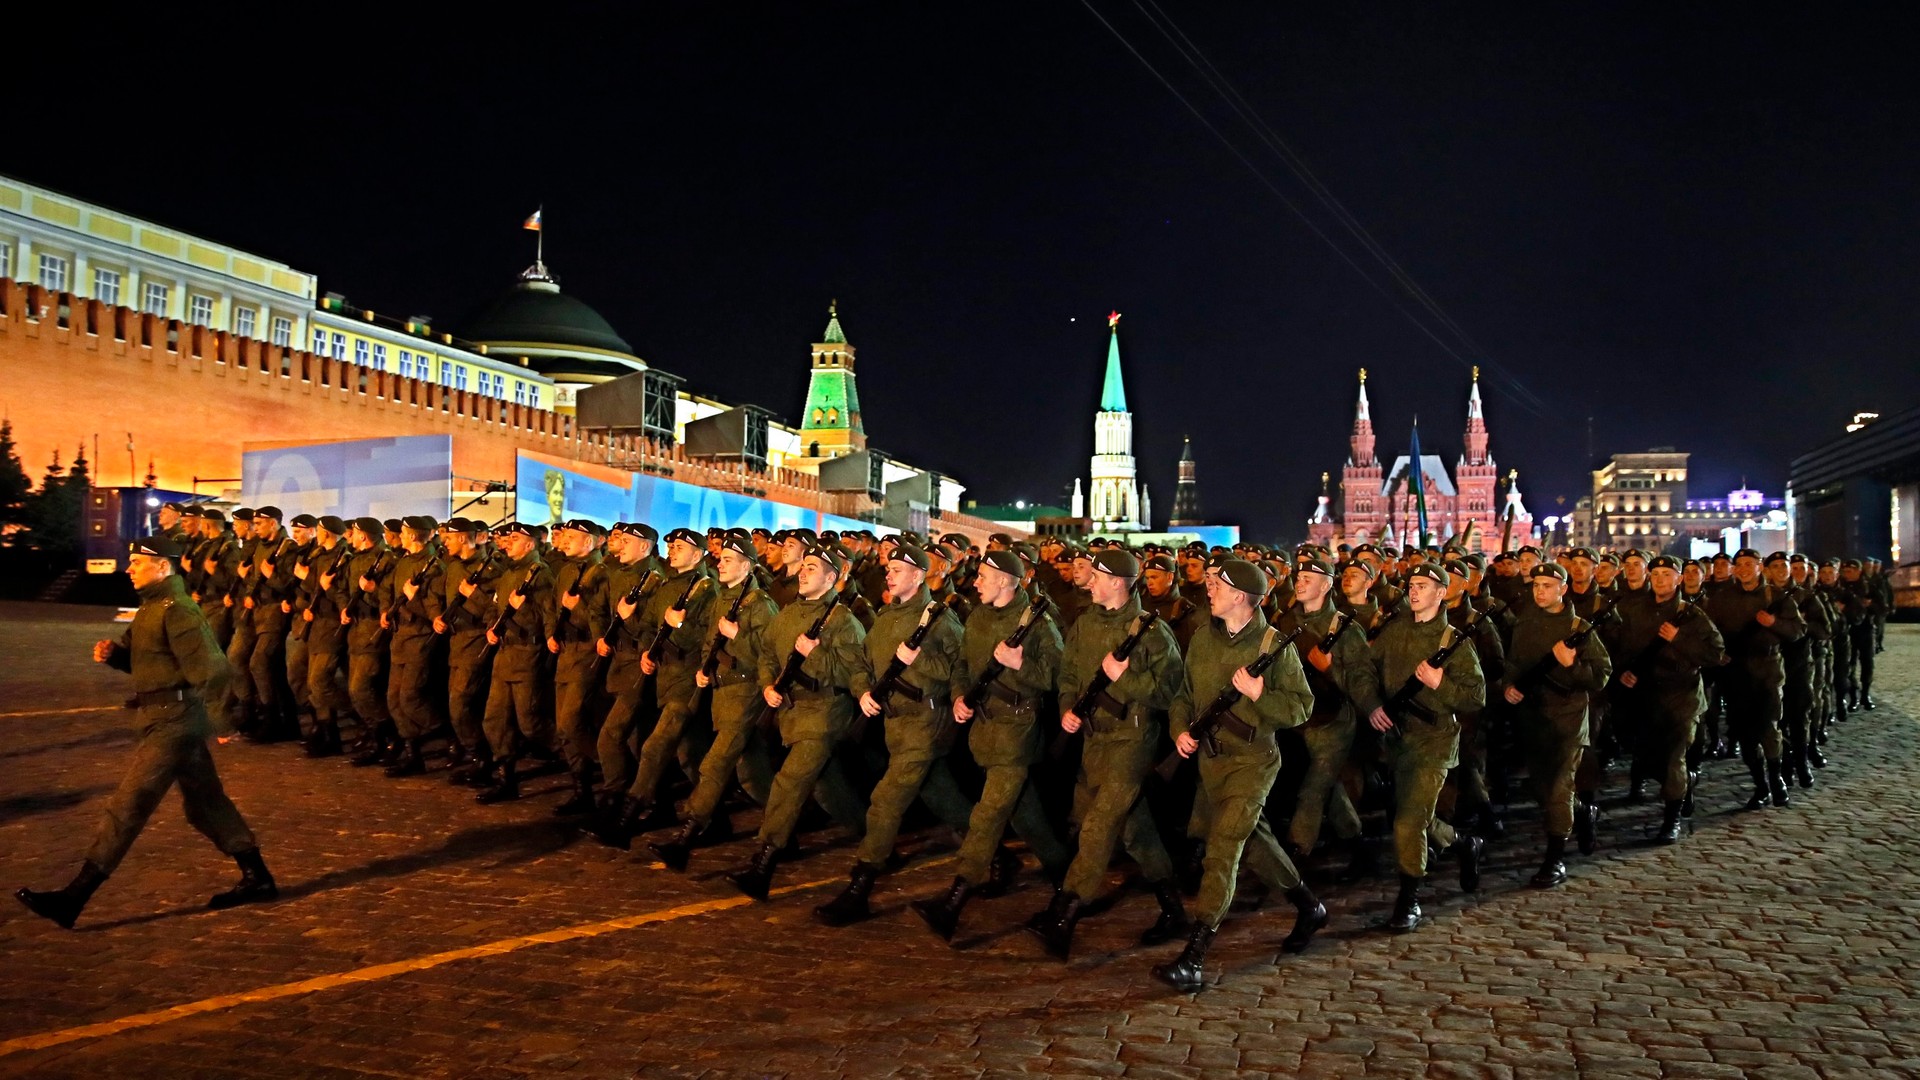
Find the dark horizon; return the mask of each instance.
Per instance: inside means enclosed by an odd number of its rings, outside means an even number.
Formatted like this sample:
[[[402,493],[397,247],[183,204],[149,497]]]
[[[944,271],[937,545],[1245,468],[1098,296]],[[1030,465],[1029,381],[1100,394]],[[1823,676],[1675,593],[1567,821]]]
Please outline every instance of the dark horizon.
[[[153,69],[156,100],[213,102],[190,134],[154,141],[144,120],[117,155],[102,139],[14,139],[0,154],[0,171],[294,265],[361,306],[454,330],[533,259],[522,218],[544,205],[548,260],[566,291],[597,308],[646,361],[686,378],[689,389],[796,417],[830,299],[855,349],[871,445],[959,479],[979,502],[1058,501],[1087,466],[1106,346],[1105,313],[1117,308],[1137,456],[1160,522],[1171,508],[1182,435],[1193,435],[1204,513],[1261,541],[1301,536],[1324,470],[1339,478],[1360,367],[1366,368],[1381,459],[1402,453],[1416,412],[1426,453],[1458,458],[1471,364],[1481,364],[1492,455],[1520,478],[1535,517],[1567,512],[1585,487],[1587,417],[1597,457],[1667,445],[1691,452],[1694,497],[1719,498],[1742,481],[1778,497],[1792,456],[1837,436],[1853,411],[1899,412],[1920,400],[1920,368],[1906,355],[1920,318],[1909,298],[1920,256],[1914,201],[1916,97],[1896,14],[1867,12],[1429,8],[1350,11],[1234,4],[1165,11],[1461,331],[1458,335],[1412,301],[1147,21],[1152,4],[984,6],[947,21],[918,8],[833,3],[764,13],[652,10],[586,19],[555,8],[541,24],[482,30],[462,52],[339,12],[300,51],[342,62],[247,66],[259,43],[216,25],[198,50],[225,60]],[[1130,54],[1103,17],[1382,287],[1355,273]],[[75,80],[61,116],[126,116],[124,81]]]

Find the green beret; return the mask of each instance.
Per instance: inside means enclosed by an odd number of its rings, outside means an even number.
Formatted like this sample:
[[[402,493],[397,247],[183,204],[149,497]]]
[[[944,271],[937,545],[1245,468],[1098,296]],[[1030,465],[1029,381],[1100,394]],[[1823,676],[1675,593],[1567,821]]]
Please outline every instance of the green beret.
[[[981,563],[1009,576],[1017,582],[1025,577],[1026,569],[1020,557],[1011,550],[998,549],[985,552]]]
[[[129,543],[129,556],[147,556],[163,558],[178,558],[181,553],[179,545],[175,541],[165,536],[156,534],[142,537]]]
[[[347,529],[346,523],[340,517],[333,515],[325,515],[318,519],[318,527],[335,536],[343,536]]]
[[[907,564],[923,572],[929,569],[930,562],[927,554],[919,548],[910,545],[902,544],[895,547],[887,558],[887,562],[898,562]]]
[[[1648,570],[1664,568],[1679,572],[1681,568],[1679,561],[1672,556],[1663,554],[1653,557],[1648,563]]]
[[[1129,552],[1122,548],[1108,548],[1090,556],[1095,571],[1115,576],[1133,578],[1140,574],[1140,565],[1137,559]]]
[[[1529,577],[1536,579],[1543,577],[1548,577],[1561,582],[1565,582],[1569,579],[1566,570],[1557,563],[1549,562],[1544,562],[1534,568]]]
[[[730,533],[723,538],[720,546],[722,551],[731,551],[745,558],[751,563],[757,559],[757,553],[749,536],[735,535]]]
[[[1336,575],[1332,567],[1322,556],[1309,554],[1299,558],[1295,567],[1296,574],[1309,572],[1324,575],[1330,578]]]
[[[1440,565],[1430,562],[1423,562],[1408,570],[1408,585],[1416,578],[1425,578],[1435,583],[1443,589],[1450,587],[1450,581],[1446,572]]]
[[[1225,583],[1257,600],[1264,597],[1272,584],[1264,571],[1246,560],[1231,557],[1219,562],[1218,569],[1221,578]]]

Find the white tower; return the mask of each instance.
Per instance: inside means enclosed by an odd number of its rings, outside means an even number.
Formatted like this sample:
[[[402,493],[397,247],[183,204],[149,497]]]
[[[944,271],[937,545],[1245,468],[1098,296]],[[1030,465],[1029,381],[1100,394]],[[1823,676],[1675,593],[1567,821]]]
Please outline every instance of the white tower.
[[[1094,532],[1143,530],[1144,517],[1138,492],[1136,463],[1133,452],[1131,415],[1127,408],[1120,368],[1117,326],[1120,316],[1117,310],[1109,316],[1110,340],[1100,408],[1095,417],[1095,444],[1091,464],[1087,513]]]

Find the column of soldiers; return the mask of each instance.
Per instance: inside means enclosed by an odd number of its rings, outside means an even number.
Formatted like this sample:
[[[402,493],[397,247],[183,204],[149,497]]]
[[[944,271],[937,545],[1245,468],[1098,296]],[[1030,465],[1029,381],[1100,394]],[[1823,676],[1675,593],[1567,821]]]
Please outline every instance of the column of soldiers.
[[[1591,854],[1610,765],[1626,762],[1625,802],[1659,788],[1658,844],[1682,840],[1703,762],[1729,744],[1749,769],[1752,810],[1789,805],[1791,787],[1812,788],[1836,723],[1872,704],[1873,661],[1893,598],[1875,563],[1743,550],[1705,565],[1654,553],[1520,550],[1488,558],[1460,547],[1128,548],[1118,541],[1020,543],[997,533],[982,551],[965,537],[675,529],[663,538],[646,523],[485,526],[464,518],[343,519],[183,507],[162,515],[186,588],[233,673],[208,710],[256,742],[304,739],[306,753],[411,778],[436,767],[486,805],[519,799],[529,778],[565,772],[569,795],[556,809],[601,843],[628,850],[638,838],[673,871],[733,836],[732,809],[764,807],[750,858],[725,876],[742,894],[765,901],[814,809],[857,847],[844,889],[814,911],[828,927],[870,919],[875,883],[901,863],[900,836],[918,820],[938,825],[960,849],[952,885],[910,905],[938,936],[951,942],[970,903],[1006,894],[1030,853],[1054,893],[1023,925],[1057,958],[1069,957],[1077,925],[1107,900],[1119,849],[1157,900],[1141,943],[1187,942],[1153,977],[1189,992],[1202,987],[1204,958],[1246,874],[1256,897],[1284,895],[1295,914],[1280,951],[1302,952],[1330,915],[1303,875],[1337,850],[1342,885],[1372,879],[1381,853],[1364,825],[1377,809],[1399,886],[1386,929],[1414,931],[1431,863],[1453,858],[1463,892],[1477,890],[1485,844],[1506,834],[1502,812],[1519,777],[1541,810],[1540,889],[1566,881],[1569,844]]]

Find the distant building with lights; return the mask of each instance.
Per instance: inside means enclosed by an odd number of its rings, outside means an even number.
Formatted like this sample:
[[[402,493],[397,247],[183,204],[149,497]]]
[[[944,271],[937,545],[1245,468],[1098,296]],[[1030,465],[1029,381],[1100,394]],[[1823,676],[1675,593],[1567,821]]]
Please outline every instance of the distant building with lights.
[[[1782,546],[1786,529],[1785,500],[1743,487],[1721,498],[1692,498],[1688,480],[1690,453],[1658,446],[1648,451],[1616,454],[1591,476],[1594,494],[1580,498],[1568,520],[1568,544],[1622,550],[1630,548],[1689,556],[1773,543]]]

